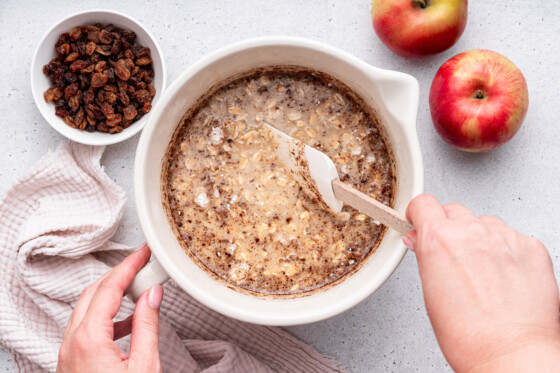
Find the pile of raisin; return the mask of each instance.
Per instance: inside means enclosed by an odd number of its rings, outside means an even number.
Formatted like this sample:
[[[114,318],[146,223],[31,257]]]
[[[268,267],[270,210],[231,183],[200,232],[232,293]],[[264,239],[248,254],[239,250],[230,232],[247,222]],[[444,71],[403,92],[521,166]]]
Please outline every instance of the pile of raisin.
[[[65,123],[71,127],[90,132],[119,133],[150,111],[151,102],[157,91],[152,84],[154,73],[149,48],[134,44],[137,35],[132,31],[122,29],[111,24],[104,27],[100,24],[74,27],[70,33],[62,33],[55,45],[57,56],[43,67],[43,73],[49,77],[53,86],[43,93],[46,102],[54,101],[56,115],[62,117]]]

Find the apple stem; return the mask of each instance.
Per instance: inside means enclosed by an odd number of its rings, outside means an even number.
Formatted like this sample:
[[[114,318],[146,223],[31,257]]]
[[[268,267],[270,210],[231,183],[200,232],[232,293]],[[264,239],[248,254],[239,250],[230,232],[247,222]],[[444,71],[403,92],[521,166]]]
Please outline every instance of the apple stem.
[[[484,92],[480,89],[479,89],[475,91],[475,95],[474,98],[479,99],[484,99],[485,97],[485,96]]]
[[[413,5],[419,5],[422,9],[426,8],[427,5],[427,1],[425,0],[413,0]]]

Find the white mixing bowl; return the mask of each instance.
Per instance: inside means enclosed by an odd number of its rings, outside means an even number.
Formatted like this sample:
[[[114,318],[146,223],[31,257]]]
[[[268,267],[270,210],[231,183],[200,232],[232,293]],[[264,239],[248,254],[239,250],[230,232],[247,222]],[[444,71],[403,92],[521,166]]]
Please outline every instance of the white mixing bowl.
[[[305,39],[289,37],[266,37],[239,42],[221,49],[198,61],[177,78],[154,108],[139,141],[136,155],[134,176],[135,196],[140,222],[148,243],[157,260],[150,263],[139,273],[129,291],[136,297],[156,282],[164,282],[170,277],[189,294],[205,305],[225,315],[248,322],[270,325],[290,325],[314,322],[336,315],[352,307],[376,291],[391,275],[407,252],[398,233],[391,230],[387,231],[378,249],[367,257],[359,270],[338,284],[307,296],[293,299],[254,296],[235,291],[213,278],[190,259],[183,251],[169,224],[160,197],[162,161],[171,138],[183,115],[209,88],[229,77],[255,68],[274,65],[298,65],[325,72],[345,83],[376,110],[386,131],[396,162],[397,178],[395,208],[403,214],[409,201],[423,191],[423,164],[416,129],[419,89],[416,79],[406,74],[376,68],[345,52],[325,44]]]

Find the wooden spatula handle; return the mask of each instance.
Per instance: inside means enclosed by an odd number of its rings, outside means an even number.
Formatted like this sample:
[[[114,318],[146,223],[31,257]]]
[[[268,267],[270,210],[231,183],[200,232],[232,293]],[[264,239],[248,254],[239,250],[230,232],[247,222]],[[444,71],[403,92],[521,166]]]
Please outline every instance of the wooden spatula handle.
[[[395,210],[381,203],[376,200],[352,187],[352,186],[337,179],[332,181],[332,185],[335,196],[339,200],[387,226],[392,229],[404,235],[415,229],[408,220]]]

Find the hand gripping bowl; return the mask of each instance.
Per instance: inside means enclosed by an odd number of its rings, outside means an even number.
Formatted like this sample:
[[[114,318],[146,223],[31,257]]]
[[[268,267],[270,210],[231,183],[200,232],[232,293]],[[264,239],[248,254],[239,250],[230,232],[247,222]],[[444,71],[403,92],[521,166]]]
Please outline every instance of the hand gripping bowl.
[[[167,90],[153,110],[139,141],[135,161],[134,180],[136,204],[142,229],[156,259],[148,264],[137,276],[129,290],[134,298],[155,283],[161,283],[170,278],[197,300],[212,309],[230,317],[253,323],[272,325],[291,325],[315,322],[338,314],[352,307],[376,291],[391,275],[405,255],[406,250],[398,233],[388,230],[376,252],[368,256],[360,269],[335,286],[306,296],[292,299],[254,296],[235,291],[214,279],[190,259],[181,248],[168,222],[160,197],[160,176],[163,158],[170,140],[183,115],[192,104],[211,87],[229,77],[255,68],[274,65],[300,65],[327,73],[345,83],[375,109],[386,130],[396,162],[397,178],[395,208],[403,214],[409,201],[423,190],[423,165],[416,130],[416,119],[419,96],[419,86],[415,78],[402,73],[375,68],[345,52],[325,44],[309,40],[290,37],[266,37],[243,41],[223,48],[202,59],[183,72]]]

